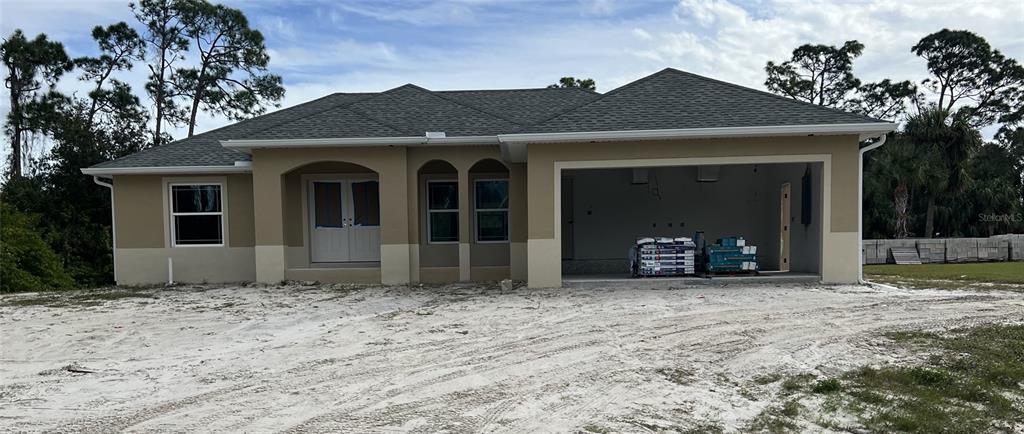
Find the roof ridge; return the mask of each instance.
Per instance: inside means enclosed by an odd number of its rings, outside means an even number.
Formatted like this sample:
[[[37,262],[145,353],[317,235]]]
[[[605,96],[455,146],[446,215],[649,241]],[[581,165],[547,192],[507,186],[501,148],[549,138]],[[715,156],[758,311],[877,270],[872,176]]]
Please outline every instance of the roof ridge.
[[[502,115],[494,113],[474,105],[454,100],[450,97],[441,95],[436,92],[427,90],[432,94],[439,98],[443,99],[459,106],[465,107],[509,122],[521,128],[526,125]]]
[[[408,83],[408,84],[391,89],[383,93],[387,93],[401,88],[410,87],[425,92],[433,96],[449,102],[458,106],[479,112],[511,123],[519,127],[524,127],[525,125],[517,121],[487,111],[475,106],[466,104],[446,96],[440,95],[434,91],[414,84]]]
[[[613,95],[622,90],[633,86],[637,84],[648,80],[654,77],[675,70],[672,68],[665,68],[659,71],[640,78],[612,90],[606,93],[602,94],[595,92],[594,93],[600,96],[594,100],[575,106],[566,109],[529,125],[532,127],[537,126],[563,115],[601,101],[607,97]]]
[[[659,72],[672,72],[692,77],[703,80],[725,85],[736,88],[742,89],[748,91],[752,91],[786,101],[791,102],[795,102],[804,105],[839,113],[861,117],[880,122],[890,122],[887,121],[856,113],[851,112],[837,108],[816,104],[809,102],[787,97],[762,90],[740,85],[690,72],[669,67]]]
[[[349,105],[342,108],[357,115],[393,130],[401,134],[411,134],[410,132],[391,123],[377,117],[371,115],[364,111],[352,106],[356,103],[365,101],[385,95],[392,90],[399,89],[395,88],[387,91],[376,94],[373,98],[367,98],[356,101]],[[408,86],[419,87],[408,83],[407,85],[399,86],[399,88]]]
[[[432,92],[443,92],[447,93],[464,92],[504,92],[527,91],[571,91],[576,90],[599,94],[601,93],[583,88],[577,87],[538,87],[534,88],[513,88],[491,89],[458,89],[436,90],[432,90]]]

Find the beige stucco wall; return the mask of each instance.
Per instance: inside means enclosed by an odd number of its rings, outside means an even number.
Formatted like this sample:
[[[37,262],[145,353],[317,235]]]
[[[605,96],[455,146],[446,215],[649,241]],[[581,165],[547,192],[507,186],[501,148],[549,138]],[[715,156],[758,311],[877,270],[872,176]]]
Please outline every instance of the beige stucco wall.
[[[203,176],[179,176],[135,175],[115,176],[113,184],[116,243],[114,252],[115,266],[115,280],[120,284],[143,284],[168,282],[169,257],[173,266],[174,281],[191,282],[233,282],[255,279],[255,268],[253,247],[255,237],[252,203],[252,177],[246,173]],[[223,184],[226,197],[222,199],[225,215],[225,246],[191,246],[171,247],[168,188],[171,182],[217,182]]]
[[[824,212],[827,216],[822,241],[822,279],[829,282],[856,282],[856,271],[858,138],[854,136],[817,136],[813,137],[787,137],[580,143],[529,144],[527,169],[528,209],[528,282],[533,287],[559,286],[561,282],[559,223],[560,206],[556,207],[561,177],[555,167],[600,167],[626,167],[644,165],[659,165],[657,160],[669,164],[686,165],[689,158],[691,162],[716,160],[718,164],[764,161],[785,162],[785,156],[796,156],[789,161],[814,161],[820,157],[825,167],[824,182]]]
[[[525,205],[525,188],[515,189],[517,185],[525,186],[525,180],[515,177],[525,175],[525,170],[515,171],[507,164],[501,163],[500,148],[495,146],[449,146],[408,148],[409,192],[417,192],[418,197],[409,203],[410,239],[417,251],[418,268],[413,272],[414,280],[429,282],[461,280],[477,280],[473,275],[491,277],[497,274],[486,271],[474,271],[474,267],[509,267],[511,243],[476,243],[473,231],[472,182],[476,179],[507,176],[510,180],[510,238],[514,239],[517,230],[525,234],[525,213],[512,205],[518,201]],[[426,181],[446,178],[459,182],[460,221],[459,242],[448,244],[432,244],[427,241],[426,227]],[[435,159],[452,165],[449,169],[439,173],[435,170],[422,170]],[[491,170],[472,170],[475,164],[492,159]]]
[[[506,164],[510,183],[510,243],[476,245],[472,242],[470,168],[483,159],[501,160],[498,146],[387,147],[253,150],[253,173],[184,177],[146,176],[114,176],[114,193],[119,281],[142,283],[166,281],[166,257],[174,257],[175,267],[183,267],[177,277],[213,281],[223,278],[272,282],[301,275],[337,278],[345,273],[318,270],[286,273],[290,262],[300,262],[305,246],[301,200],[301,175],[305,173],[349,173],[367,168],[377,173],[380,181],[382,258],[378,272],[364,270],[346,272],[361,280],[378,278],[387,284],[413,281],[488,279],[506,276],[529,280],[530,286],[560,286],[561,279],[556,200],[557,194],[556,166],[569,162],[622,161],[622,168],[637,160],[735,157],[739,163],[752,156],[825,155],[823,181],[827,189],[822,203],[827,224],[822,236],[822,274],[825,281],[847,282],[856,280],[857,248],[857,136],[808,137],[543,144],[530,144],[527,163]],[[165,187],[169,180],[222,180],[226,186],[226,247],[170,248]],[[426,215],[419,169],[430,160],[443,160],[454,166],[460,186],[460,243],[447,248],[443,257],[423,247]]]

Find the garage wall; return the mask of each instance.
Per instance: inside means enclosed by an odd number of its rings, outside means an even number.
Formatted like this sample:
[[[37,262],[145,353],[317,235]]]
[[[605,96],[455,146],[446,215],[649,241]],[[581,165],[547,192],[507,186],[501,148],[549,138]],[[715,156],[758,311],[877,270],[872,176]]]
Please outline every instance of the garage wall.
[[[764,270],[778,269],[780,186],[785,181],[793,185],[791,245],[791,270],[817,272],[820,241],[820,198],[814,197],[812,225],[800,225],[800,181],[807,164],[737,165],[721,166],[718,182],[697,182],[697,168],[692,166],[648,168],[648,184],[632,184],[632,169],[596,169],[567,171],[562,175],[573,179],[574,241],[573,260],[566,263],[565,272],[622,272],[630,244],[639,236],[693,236],[695,231],[702,230],[709,242],[724,236],[743,235],[750,244],[759,246],[758,256]],[[811,188],[820,194],[820,165],[812,173],[812,182],[818,182],[819,188]]]
[[[763,166],[768,178],[766,184],[769,188],[766,193],[769,202],[775,209],[766,221],[770,236],[765,244],[766,255],[763,259],[759,257],[759,261],[770,266],[763,269],[770,270],[777,269],[780,251],[780,240],[778,236],[781,216],[776,206],[781,200],[781,185],[786,182],[790,182],[792,196],[790,214],[790,270],[797,272],[820,273],[821,243],[822,166],[819,162],[810,164],[812,176],[811,188],[812,200],[812,215],[811,224],[803,225],[800,218],[802,210],[802,178],[808,164],[791,164]]]

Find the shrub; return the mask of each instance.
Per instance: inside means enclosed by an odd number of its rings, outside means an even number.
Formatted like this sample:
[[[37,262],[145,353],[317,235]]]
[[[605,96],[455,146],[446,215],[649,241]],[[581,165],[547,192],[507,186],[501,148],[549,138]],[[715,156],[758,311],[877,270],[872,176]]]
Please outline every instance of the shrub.
[[[37,231],[36,219],[11,207],[5,203],[0,203],[0,292],[16,292],[72,289],[76,286],[64,269],[58,257]]]

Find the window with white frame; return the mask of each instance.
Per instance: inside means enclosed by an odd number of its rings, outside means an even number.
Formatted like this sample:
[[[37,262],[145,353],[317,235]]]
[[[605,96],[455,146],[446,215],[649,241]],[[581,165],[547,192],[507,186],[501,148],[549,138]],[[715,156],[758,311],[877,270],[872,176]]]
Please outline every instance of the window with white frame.
[[[220,184],[171,184],[170,188],[171,202],[171,236],[174,246],[205,245],[224,245],[223,232],[222,188]]]
[[[458,181],[446,181],[427,181],[428,241],[432,243],[451,243],[459,241],[458,218]]]
[[[486,179],[484,180],[476,180],[474,184],[475,190],[474,199],[475,218],[476,241],[481,242],[501,242],[508,241],[508,179]]]

